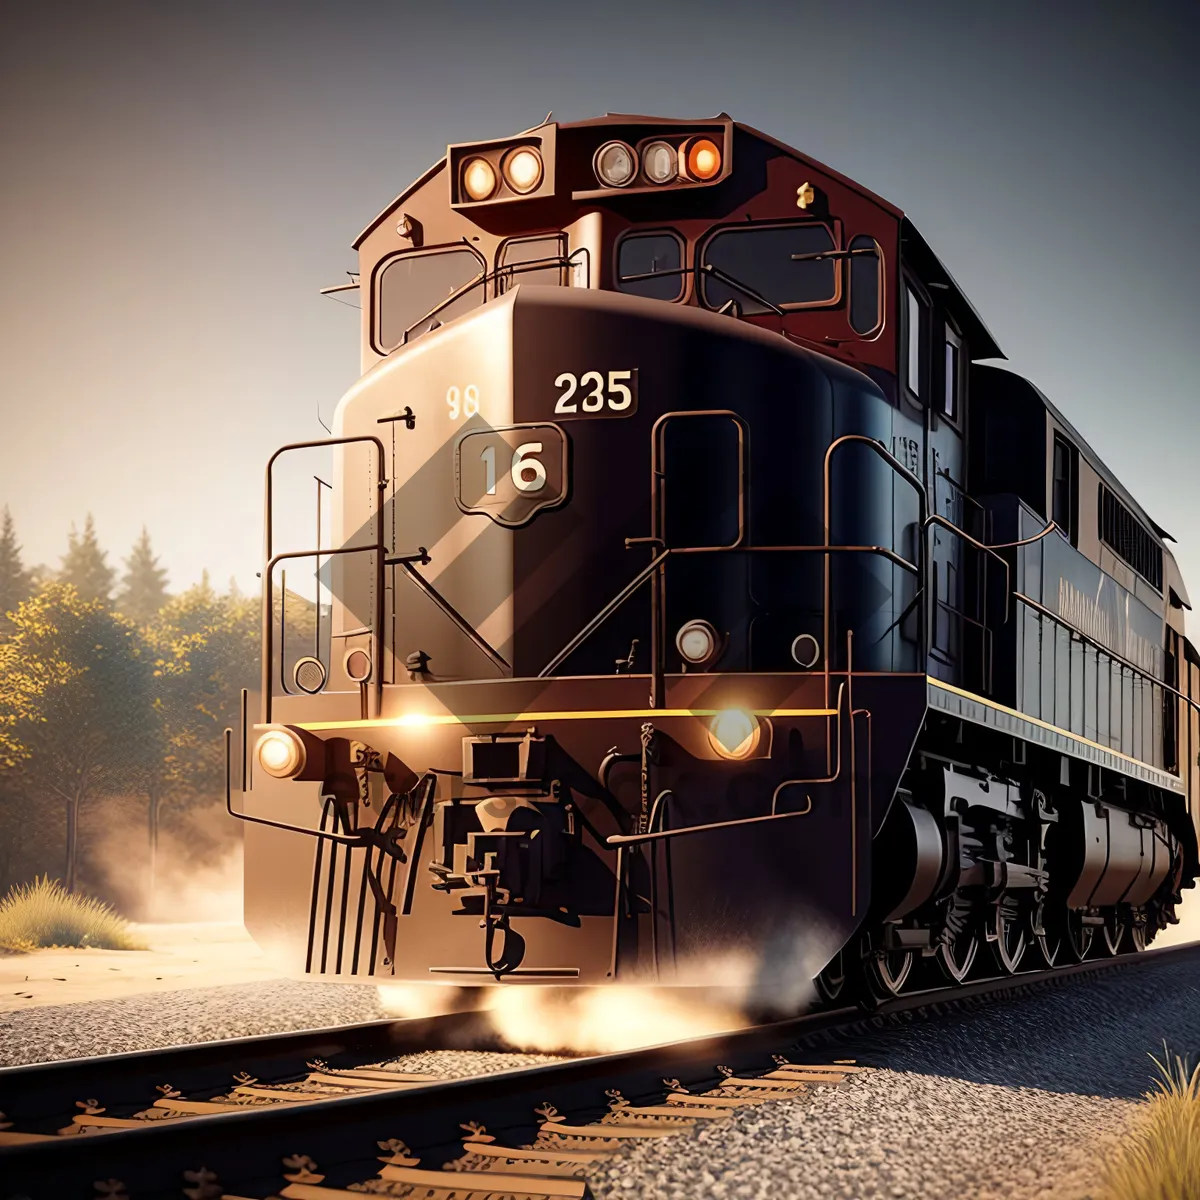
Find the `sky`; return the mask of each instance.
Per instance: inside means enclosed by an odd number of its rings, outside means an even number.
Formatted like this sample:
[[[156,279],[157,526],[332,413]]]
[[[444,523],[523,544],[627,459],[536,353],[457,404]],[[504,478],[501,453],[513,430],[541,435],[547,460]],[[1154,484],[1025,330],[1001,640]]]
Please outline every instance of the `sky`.
[[[904,209],[970,296],[1014,367],[1043,389],[1158,522],[1174,534],[1184,578],[1200,601],[1200,408],[1194,395],[1200,243],[1190,232],[1198,187],[1200,87],[1187,59],[1200,23],[1192,4],[1035,3],[662,3],[328,3],[227,0],[0,2],[0,504],[11,508],[28,562],[58,566],[70,524],[91,514],[114,564],[147,526],[176,591],[209,574],[252,590],[261,555],[262,466],[280,443],[315,437],[358,372],[358,313],[317,294],[357,265],[350,245],[359,231],[452,143],[508,135],[538,123],[624,110],[690,119],[725,111],[848,174]]]

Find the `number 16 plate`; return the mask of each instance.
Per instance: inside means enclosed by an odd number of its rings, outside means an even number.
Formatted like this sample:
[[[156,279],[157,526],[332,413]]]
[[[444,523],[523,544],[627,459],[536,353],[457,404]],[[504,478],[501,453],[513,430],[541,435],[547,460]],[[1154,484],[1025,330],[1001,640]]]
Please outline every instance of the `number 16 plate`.
[[[484,428],[464,433],[455,447],[456,500],[461,511],[486,515],[502,526],[514,527],[526,524],[541,510],[557,506],[566,499],[568,488],[568,445],[565,433],[556,424],[536,423],[500,428]]]

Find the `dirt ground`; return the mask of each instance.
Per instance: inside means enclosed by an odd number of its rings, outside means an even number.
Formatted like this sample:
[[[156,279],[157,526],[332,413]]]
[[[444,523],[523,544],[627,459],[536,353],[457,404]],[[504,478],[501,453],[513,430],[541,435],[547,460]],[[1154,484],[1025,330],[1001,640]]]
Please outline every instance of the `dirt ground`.
[[[89,949],[52,949],[14,955],[0,955],[0,1013],[33,1007],[118,998],[140,993],[281,979],[239,922],[221,923],[149,924],[132,927],[151,948],[142,952]]]

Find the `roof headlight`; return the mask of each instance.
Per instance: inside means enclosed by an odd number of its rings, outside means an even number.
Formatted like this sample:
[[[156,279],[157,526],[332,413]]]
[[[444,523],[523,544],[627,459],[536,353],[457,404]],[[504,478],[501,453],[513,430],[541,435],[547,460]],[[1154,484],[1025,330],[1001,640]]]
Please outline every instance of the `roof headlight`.
[[[464,190],[472,201],[480,201],[488,199],[495,191],[497,184],[497,178],[495,169],[490,162],[481,157],[474,157],[467,162],[463,170],[462,178]]]
[[[504,160],[502,167],[504,178],[510,188],[519,194],[525,195],[533,191],[540,185],[543,175],[543,165],[541,157],[536,150],[530,147],[519,147],[508,154]]]
[[[259,764],[266,773],[276,778],[284,779],[296,777],[304,768],[306,760],[305,747],[300,738],[287,729],[273,729],[266,732],[260,737],[256,747],[256,757]]]
[[[650,182],[659,185],[667,184],[675,180],[678,174],[678,157],[676,149],[665,141],[656,141],[645,147],[642,157],[643,170],[646,177]]]
[[[761,736],[761,724],[753,714],[743,709],[728,709],[716,713],[710,724],[708,734],[710,744],[722,757],[736,760],[748,758],[757,749]]]
[[[636,153],[631,146],[621,140],[612,140],[602,145],[597,151],[593,160],[593,167],[598,180],[603,186],[619,188],[627,186],[636,175],[638,162]]]
[[[712,139],[707,137],[695,137],[686,142],[681,148],[679,157],[681,170],[691,180],[705,182],[713,179],[720,173],[722,166],[722,157],[720,149]]]

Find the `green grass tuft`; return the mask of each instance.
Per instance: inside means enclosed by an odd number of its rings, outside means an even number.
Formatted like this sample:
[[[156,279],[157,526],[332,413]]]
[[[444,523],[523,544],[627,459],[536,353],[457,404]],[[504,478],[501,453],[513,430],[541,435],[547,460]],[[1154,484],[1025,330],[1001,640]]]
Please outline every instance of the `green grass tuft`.
[[[1163,1061],[1151,1056],[1158,1073],[1154,1090],[1146,1094],[1147,1104],[1128,1139],[1105,1168],[1106,1195],[1114,1200],[1193,1200],[1200,1195],[1200,1065],[1189,1067],[1188,1059],[1175,1055],[1173,1062],[1164,1042]]]
[[[0,951],[25,952],[47,947],[96,948],[127,950],[145,949],[146,945],[133,934],[124,918],[108,905],[96,899],[69,893],[59,883],[46,877],[29,884],[15,886],[0,902]]]

